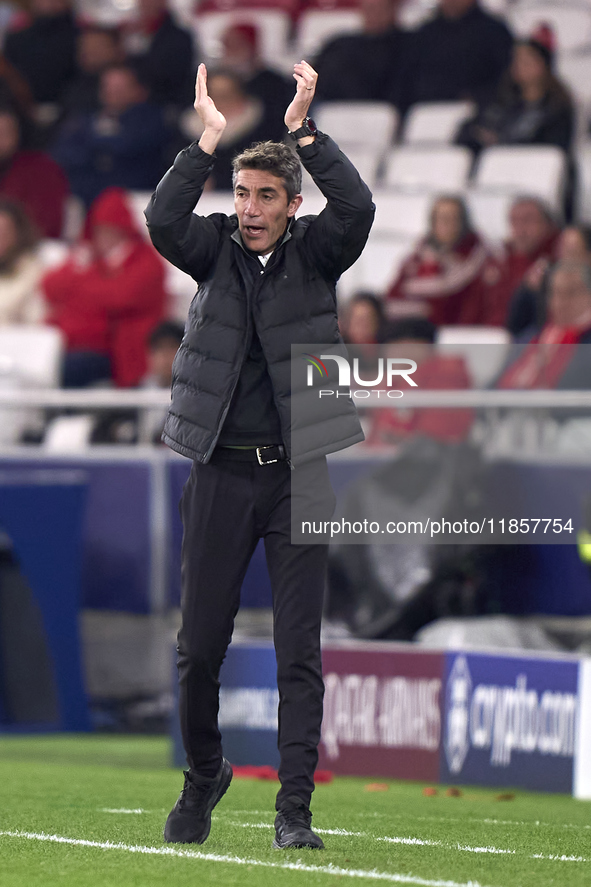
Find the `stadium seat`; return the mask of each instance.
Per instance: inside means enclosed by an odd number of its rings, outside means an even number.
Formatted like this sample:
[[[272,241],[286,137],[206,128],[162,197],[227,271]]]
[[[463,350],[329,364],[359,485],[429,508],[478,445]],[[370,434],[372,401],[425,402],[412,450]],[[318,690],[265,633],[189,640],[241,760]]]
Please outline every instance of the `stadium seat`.
[[[451,146],[433,147],[402,146],[391,149],[387,158],[383,186],[401,189],[427,190],[444,193],[462,192],[466,186],[472,161],[472,154],[466,147]]]
[[[374,193],[374,202],[376,206],[376,213],[372,233],[381,235],[408,238],[417,238],[425,235],[427,231],[430,213],[434,198],[432,193],[426,192],[411,193],[379,190]]]
[[[402,263],[412,251],[417,239],[406,237],[387,237],[376,235],[372,232],[361,256],[354,265],[343,274],[339,281],[337,291],[340,300],[348,300],[356,291],[365,290],[380,295],[384,294],[394,280]]]
[[[200,48],[207,61],[214,63],[219,60],[222,53],[221,40],[223,34],[230,25],[247,23],[257,26],[260,36],[260,53],[262,58],[269,66],[283,71],[292,68],[292,58],[288,50],[291,22],[289,15],[280,9],[254,9],[241,8],[234,11],[219,11],[203,12],[196,16],[193,23]]]
[[[591,46],[591,9],[580,3],[561,2],[557,3],[545,2],[520,2],[510,8],[507,13],[508,23],[517,37],[526,37],[532,34],[540,24],[544,23],[549,25],[555,33],[558,49],[562,52],[571,52]]]
[[[464,357],[474,386],[478,388],[484,388],[492,382],[501,370],[506,359],[511,339],[510,335],[506,329],[500,327],[468,326],[443,326],[438,329],[437,336],[437,345],[440,351],[445,354],[458,354]]]
[[[510,193],[516,195],[533,195],[545,201],[557,212],[561,211],[567,168],[566,158],[562,149],[552,146],[496,146],[484,150],[480,156],[472,188],[479,190]]]
[[[509,236],[508,214],[515,195],[509,192],[502,192],[498,193],[475,190],[467,193],[466,200],[471,221],[474,228],[487,239],[496,242],[504,241]]]
[[[591,101],[591,52],[582,54],[558,53],[557,62],[558,75],[566,84],[572,92],[576,100],[589,104]]]
[[[28,387],[53,388],[59,386],[63,348],[63,336],[57,328],[50,326],[12,325],[0,328],[0,359],[7,372],[10,366],[12,373]]]
[[[577,154],[578,183],[576,212],[579,220],[587,224],[591,224],[591,142],[580,148]]]
[[[1,390],[16,391],[23,388],[54,388],[60,385],[61,367],[64,344],[61,332],[54,327],[46,326],[14,325],[0,328],[0,386]],[[39,424],[37,411],[0,406],[0,444],[16,443],[26,428],[31,424]]]
[[[313,60],[326,42],[344,33],[360,31],[362,26],[361,13],[356,9],[311,9],[303,12],[299,19],[295,39],[295,48],[292,54],[295,59]]]
[[[319,129],[329,134],[344,151],[356,145],[367,149],[368,143],[368,132],[371,132],[371,145],[378,154],[388,149],[392,143],[398,122],[398,114],[392,106],[385,102],[339,102],[324,102],[315,113],[315,119]]]
[[[57,416],[50,421],[46,429],[43,444],[44,450],[55,453],[62,452],[78,452],[90,446],[92,432],[96,423],[96,418],[90,414],[81,414],[69,416]]]
[[[406,119],[402,140],[406,144],[445,144],[453,142],[455,136],[462,123],[474,114],[476,105],[469,101],[460,101],[456,102],[440,102],[418,103],[411,108]]]

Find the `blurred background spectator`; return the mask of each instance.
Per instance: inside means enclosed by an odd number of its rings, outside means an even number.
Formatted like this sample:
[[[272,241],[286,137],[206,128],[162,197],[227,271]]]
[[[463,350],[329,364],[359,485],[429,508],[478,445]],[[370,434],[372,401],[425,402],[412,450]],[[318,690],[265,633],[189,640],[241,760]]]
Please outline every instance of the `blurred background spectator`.
[[[354,294],[345,307],[339,318],[340,330],[345,342],[352,345],[360,345],[367,344],[372,345],[382,342],[386,326],[383,304],[373,293],[361,291]]]
[[[268,116],[282,126],[285,111],[294,94],[294,85],[291,80],[266,65],[260,54],[260,31],[254,24],[232,24],[222,34],[222,54],[219,65],[224,69],[233,72],[241,77],[246,91],[263,102]]]
[[[591,345],[591,267],[588,263],[564,262],[557,264],[550,274],[547,319],[540,333],[534,337],[517,358],[504,372],[497,383],[497,388],[589,389],[591,376],[591,357],[589,348],[576,348],[578,344]]]
[[[72,192],[88,205],[107,187],[118,186],[134,190],[153,190],[167,168],[169,158],[166,150],[173,137],[171,129],[166,125],[162,109],[149,100],[149,91],[130,64],[111,65],[101,73],[99,87],[99,108],[93,112],[80,112],[69,117],[61,126],[52,149],[53,156],[66,172]]]
[[[11,107],[0,107],[0,195],[20,201],[43,236],[51,238],[59,238],[63,231],[66,202],[69,191],[67,179],[60,167],[47,153],[27,148],[27,122]]]
[[[319,75],[317,96],[321,100],[357,101],[362,100],[386,100],[398,104],[401,87],[401,73],[409,34],[401,29],[397,23],[398,15],[404,0],[360,0],[359,9],[362,19],[362,30],[335,37],[323,46],[313,64]]]
[[[108,68],[122,62],[124,58],[119,31],[115,28],[88,25],[78,33],[76,44],[76,54],[77,70],[75,75],[68,83],[62,96],[61,108],[63,116],[94,111],[100,106],[99,97],[100,75]]]
[[[485,11],[476,0],[439,0],[436,15],[411,35],[404,72],[404,87],[400,103],[402,110],[417,102],[444,101],[468,99],[483,103],[493,95],[510,61],[512,42],[511,34],[504,22]]]
[[[0,197],[0,325],[38,323],[43,320],[45,311],[39,288],[42,271],[42,265],[37,252],[38,235],[22,204]]]
[[[509,308],[507,327],[514,336],[529,338],[542,327],[545,321],[548,284],[548,276],[551,265],[548,257],[541,257],[528,271],[513,296]],[[591,227],[584,225],[566,227],[558,236],[555,249],[556,259],[560,262],[570,262],[591,264]]]
[[[390,301],[389,310],[391,314],[401,313],[398,309],[401,301],[403,312],[427,316],[434,324],[474,323],[477,319],[482,274],[489,256],[487,249],[478,235],[472,228],[464,202],[460,197],[444,196],[436,200],[431,211],[429,232],[409,258],[403,263],[397,278],[385,296]]]
[[[64,364],[63,383],[65,387],[81,387],[101,381],[112,380],[118,387],[138,386],[147,371],[147,337],[156,324],[163,319],[166,301],[163,264],[155,251],[140,233],[130,211],[125,193],[121,188],[111,188],[104,191],[91,207],[87,223],[88,239],[74,248],[65,264],[47,273],[43,280],[43,290],[49,306],[49,322],[59,327],[65,335],[68,349]]]
[[[554,59],[553,38],[548,29],[543,29],[530,39],[516,42],[511,65],[500,86],[495,99],[482,107],[476,117],[465,124],[458,139],[458,143],[465,144],[477,154],[482,148],[497,144],[553,144],[569,152],[574,132],[575,118],[572,100],[567,89],[554,73],[553,66]]]
[[[162,105],[169,105],[179,109],[193,103],[197,60],[194,56],[192,36],[189,32],[176,24],[168,8],[167,0],[137,0],[137,17],[125,26],[123,40],[127,55],[132,58],[139,75],[148,86],[153,101]]]
[[[57,105],[60,101],[63,91],[75,73],[75,60],[77,27],[71,0],[30,0],[29,14],[17,17],[13,30],[6,35],[4,46],[5,56],[27,82],[37,105]],[[48,115],[41,110],[39,117],[41,122],[54,120],[58,111],[54,109]]]
[[[283,141],[286,129],[284,123],[268,110],[262,100],[248,93],[241,77],[232,71],[220,70],[210,72],[208,76],[208,92],[218,109],[226,117],[227,124],[216,150],[216,162],[208,183],[216,190],[232,190],[232,161],[235,155],[255,142],[268,140]],[[198,140],[203,130],[201,120],[192,107],[181,115],[181,130],[189,141]]]
[[[551,261],[554,255],[559,230],[552,214],[541,200],[525,197],[516,199],[509,212],[510,235],[500,255],[489,262],[484,270],[480,290],[480,304],[472,322],[495,326],[504,326],[508,318],[509,307],[514,294],[527,274],[540,260]]]

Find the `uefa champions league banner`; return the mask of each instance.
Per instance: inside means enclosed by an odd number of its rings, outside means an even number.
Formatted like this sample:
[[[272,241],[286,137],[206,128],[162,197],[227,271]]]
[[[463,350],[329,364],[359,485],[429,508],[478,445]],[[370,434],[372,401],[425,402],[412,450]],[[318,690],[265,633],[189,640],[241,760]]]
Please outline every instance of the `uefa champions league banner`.
[[[337,774],[491,786],[569,793],[591,800],[591,661],[559,656],[490,654],[459,652],[429,652],[412,645],[348,641],[323,648],[323,667],[326,686],[319,767]],[[272,642],[243,640],[230,646],[221,674],[220,721],[225,755],[235,765],[278,765],[276,664]],[[182,767],[184,759],[178,729],[175,736],[175,763]]]

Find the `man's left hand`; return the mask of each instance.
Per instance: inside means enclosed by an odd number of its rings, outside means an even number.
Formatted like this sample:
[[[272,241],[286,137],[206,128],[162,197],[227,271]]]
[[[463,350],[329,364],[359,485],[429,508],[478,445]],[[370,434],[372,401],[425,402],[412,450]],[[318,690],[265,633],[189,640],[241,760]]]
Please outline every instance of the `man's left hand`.
[[[289,131],[295,131],[301,127],[303,121],[306,117],[310,106],[314,97],[318,75],[309,63],[303,60],[294,65],[294,78],[297,84],[296,95],[286,111],[284,121]],[[315,141],[312,135],[298,141],[301,146]]]

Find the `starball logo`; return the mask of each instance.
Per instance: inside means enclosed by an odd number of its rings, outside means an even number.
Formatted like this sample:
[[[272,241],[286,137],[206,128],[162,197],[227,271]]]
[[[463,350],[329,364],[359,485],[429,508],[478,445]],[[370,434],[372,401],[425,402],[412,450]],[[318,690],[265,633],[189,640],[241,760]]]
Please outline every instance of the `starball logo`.
[[[395,380],[402,378],[410,387],[418,387],[411,375],[417,370],[417,363],[411,359],[388,357],[376,357],[373,371],[364,366],[363,375],[370,373],[372,378],[363,378],[359,358],[355,357],[352,361],[342,355],[332,354],[323,354],[317,355],[306,353],[301,356],[307,364],[307,387],[316,387],[316,378],[321,383],[327,383],[330,375],[326,362],[333,361],[337,366],[338,373],[337,388],[322,387],[318,389],[318,397],[343,397],[366,398],[373,394],[380,398],[382,394],[389,398],[402,398],[404,392],[393,387]]]

